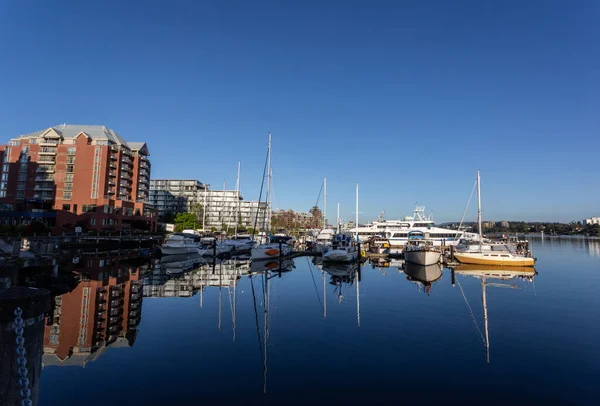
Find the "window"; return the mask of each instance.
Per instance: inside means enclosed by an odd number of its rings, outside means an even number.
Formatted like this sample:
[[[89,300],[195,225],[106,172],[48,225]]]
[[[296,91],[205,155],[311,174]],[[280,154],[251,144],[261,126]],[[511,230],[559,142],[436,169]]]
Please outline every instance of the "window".
[[[98,207],[94,204],[95,205],[83,205],[82,210],[83,213],[94,212],[96,212],[97,208]]]
[[[69,173],[73,173],[74,171],[74,165],[67,165],[66,168],[66,172]]]
[[[73,179],[74,175],[72,174],[66,174],[64,180],[66,182],[73,182]]]
[[[70,191],[64,191],[63,194],[63,200],[70,200],[72,197],[72,192]]]
[[[77,204],[74,204],[73,207],[73,213],[77,213]]]
[[[64,186],[64,190],[67,191],[72,191],[73,185],[72,183],[65,183]]]
[[[62,209],[62,210],[69,211],[71,210],[71,205],[69,204],[63,204]]]
[[[69,164],[74,164],[75,160],[75,157],[73,156],[68,156],[67,159],[66,163]]]
[[[96,218],[90,218],[90,225],[95,226],[96,224]]]
[[[72,147],[67,149],[67,155],[75,155],[76,151],[76,148]]]

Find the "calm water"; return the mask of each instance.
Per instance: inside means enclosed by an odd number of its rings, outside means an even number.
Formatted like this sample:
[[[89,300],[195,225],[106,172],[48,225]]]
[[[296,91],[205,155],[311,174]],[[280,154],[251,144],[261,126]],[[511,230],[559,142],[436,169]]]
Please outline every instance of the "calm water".
[[[135,270],[135,275],[119,275],[116,282],[133,280],[138,287],[144,281],[141,312],[131,311],[119,326],[134,326],[105,348],[71,352],[86,333],[77,327],[81,306],[81,288],[95,289],[93,277],[62,297],[59,324],[47,346],[41,380],[40,405],[99,405],[202,404],[413,404],[600,404],[600,395],[600,240],[533,238],[533,252],[538,259],[535,276],[520,271],[507,272],[504,279],[484,278],[475,270],[456,272],[454,287],[451,269],[443,269],[440,279],[423,284],[410,277],[393,262],[387,269],[364,264],[359,271],[337,267],[324,272],[308,258],[297,258],[287,272],[247,276],[252,269],[244,261],[217,265],[215,274],[209,266],[180,275],[166,275],[166,269],[177,270],[177,263]],[[418,277],[434,279],[439,276],[437,269],[406,269]],[[484,289],[487,314],[488,354],[482,293]]]

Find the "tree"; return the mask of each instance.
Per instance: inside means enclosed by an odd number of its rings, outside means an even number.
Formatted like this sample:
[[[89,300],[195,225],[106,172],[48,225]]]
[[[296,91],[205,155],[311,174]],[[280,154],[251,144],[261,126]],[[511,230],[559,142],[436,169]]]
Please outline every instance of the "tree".
[[[204,209],[203,205],[199,203],[194,203],[190,208],[190,213],[194,214],[198,223],[202,226],[203,226],[202,221],[203,221],[204,213]]]
[[[185,229],[196,229],[200,228],[200,224],[198,222],[195,214],[191,213],[178,213],[175,217],[174,221],[175,223],[175,231],[180,232]]]

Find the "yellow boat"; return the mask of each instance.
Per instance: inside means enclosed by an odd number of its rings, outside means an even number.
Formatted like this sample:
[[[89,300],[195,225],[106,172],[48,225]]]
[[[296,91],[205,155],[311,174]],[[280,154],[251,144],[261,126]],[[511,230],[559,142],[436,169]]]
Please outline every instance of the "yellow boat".
[[[527,257],[513,254],[509,252],[497,252],[492,251],[488,252],[455,253],[454,257],[463,264],[483,265],[500,266],[518,266],[533,267],[535,263],[535,259],[531,257]]]

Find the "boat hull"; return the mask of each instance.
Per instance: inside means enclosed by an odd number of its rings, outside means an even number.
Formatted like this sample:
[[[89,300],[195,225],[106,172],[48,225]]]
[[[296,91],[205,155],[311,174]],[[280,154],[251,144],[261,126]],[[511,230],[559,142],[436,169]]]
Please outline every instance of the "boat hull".
[[[260,261],[274,259],[286,256],[291,254],[291,248],[285,244],[266,244],[251,249],[251,257],[253,261]]]
[[[194,253],[198,253],[198,247],[193,246],[183,247],[166,246],[162,246],[161,251],[162,255],[174,255],[183,254]]]
[[[427,250],[414,250],[412,251],[404,251],[404,257],[405,261],[419,265],[427,266],[439,263],[441,260],[441,253],[437,251]]]
[[[358,251],[350,251],[350,252],[343,250],[331,250],[324,253],[322,257],[323,263],[332,262],[351,262],[355,261],[358,257]]]
[[[504,257],[487,255],[479,253],[455,253],[454,256],[458,261],[464,264],[482,265],[503,266],[520,266],[533,267],[535,263],[535,259],[526,257]]]

